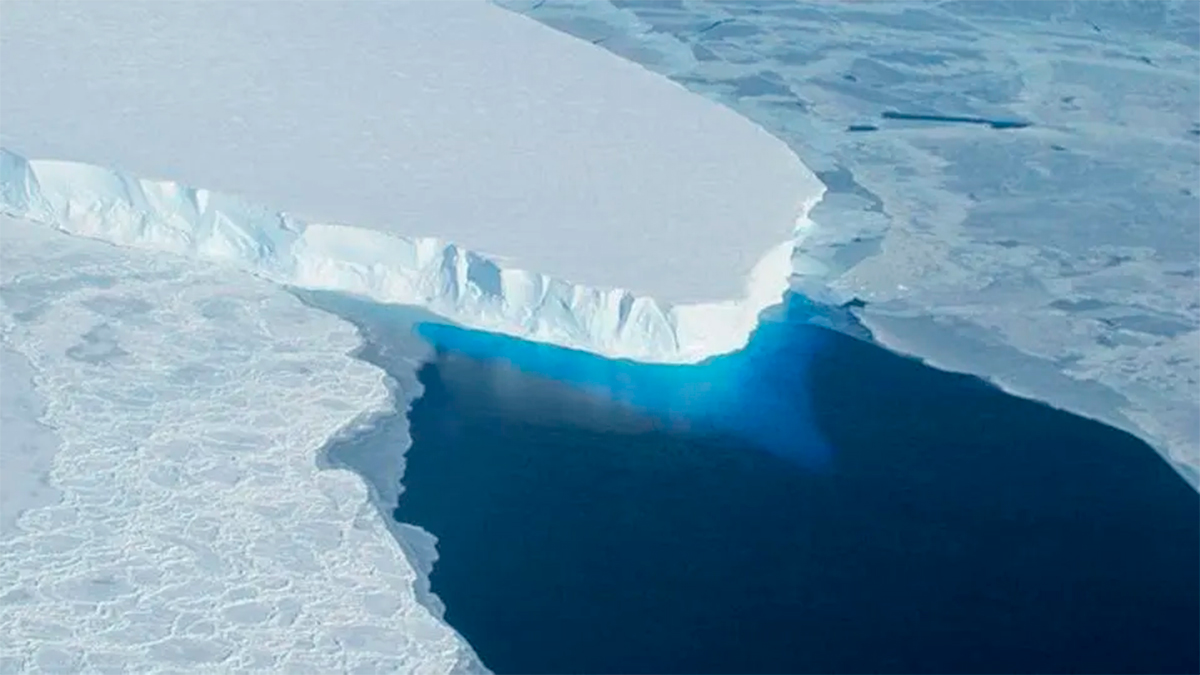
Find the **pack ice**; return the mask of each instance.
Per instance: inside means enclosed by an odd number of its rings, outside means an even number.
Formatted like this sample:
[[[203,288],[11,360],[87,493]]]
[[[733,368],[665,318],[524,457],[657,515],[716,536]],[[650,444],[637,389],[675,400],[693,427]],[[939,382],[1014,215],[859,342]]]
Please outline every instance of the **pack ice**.
[[[331,436],[365,416],[403,408],[421,389],[409,386],[389,392],[384,373],[348,354],[362,342],[353,325],[305,306],[286,289],[225,266],[114,246],[0,214],[0,359],[4,405],[0,417],[0,673],[436,673],[485,671],[469,645],[441,619],[441,607],[426,591],[427,564],[396,544],[419,540],[420,532],[384,517],[360,476],[319,462],[320,450]],[[12,419],[28,411],[37,419]]]
[[[810,217],[815,225],[797,260],[794,288],[811,299],[834,308],[845,304],[878,343],[947,369],[976,374],[1012,392],[1127,430],[1149,442],[1193,484],[1200,487],[1200,166],[1200,12],[1193,2],[1111,3],[1090,1],[795,2],[694,0],[666,3],[589,0],[499,0],[501,4],[644,65],[744,114],[784,140],[829,189]]]

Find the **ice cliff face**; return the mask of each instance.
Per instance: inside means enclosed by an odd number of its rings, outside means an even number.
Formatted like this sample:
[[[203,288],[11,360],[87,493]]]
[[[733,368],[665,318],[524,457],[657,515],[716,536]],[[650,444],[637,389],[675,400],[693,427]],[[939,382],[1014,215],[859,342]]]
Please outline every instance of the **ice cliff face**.
[[[688,363],[744,346],[763,309],[779,302],[787,288],[793,250],[808,224],[807,211],[821,199],[821,192],[807,196],[798,215],[794,241],[783,242],[766,252],[747,281],[745,297],[723,301],[673,306],[620,289],[587,287],[527,270],[505,267],[495,261],[438,238],[410,238],[344,225],[307,223],[232,196],[170,182],[141,179],[98,167],[71,162],[30,160],[0,148],[0,212],[50,225],[68,233],[135,248],[156,250],[235,266],[272,282],[309,289],[348,292],[386,303],[417,305],[463,326],[594,352],[609,357],[668,363]]]

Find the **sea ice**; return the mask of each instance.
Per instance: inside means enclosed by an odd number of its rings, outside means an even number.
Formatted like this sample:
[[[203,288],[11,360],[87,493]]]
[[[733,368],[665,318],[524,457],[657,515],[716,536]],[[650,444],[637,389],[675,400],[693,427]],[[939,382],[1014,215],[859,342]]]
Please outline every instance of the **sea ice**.
[[[0,337],[6,417],[12,395],[32,402],[8,354],[25,360],[45,406],[40,420],[55,435],[48,479],[60,498],[24,506],[0,541],[0,672],[422,672],[483,671],[475,653],[416,596],[425,583],[395,542],[396,525],[381,518],[364,481],[349,471],[319,468],[317,457],[328,438],[363,415],[392,409],[383,372],[348,355],[361,342],[351,325],[304,305],[285,290],[235,270],[66,236],[41,225],[0,215]],[[25,468],[4,449],[4,487]]]
[[[943,367],[980,375],[1013,392],[1112,424],[1140,436],[1166,456],[1195,486],[1200,478],[1200,123],[1200,6],[1193,2],[1016,1],[878,2],[499,0],[500,4],[635,61],[745,115],[785,141],[829,188],[795,261],[795,289],[829,307],[847,305],[880,343]]]
[[[60,441],[53,432],[38,421],[44,405],[32,382],[33,373],[26,359],[20,354],[6,347],[4,339],[0,337],[0,450],[0,540],[15,532],[17,515],[30,509],[53,504],[60,498],[57,491],[47,480],[53,458]],[[0,289],[0,303],[9,304],[3,291],[8,289]]]

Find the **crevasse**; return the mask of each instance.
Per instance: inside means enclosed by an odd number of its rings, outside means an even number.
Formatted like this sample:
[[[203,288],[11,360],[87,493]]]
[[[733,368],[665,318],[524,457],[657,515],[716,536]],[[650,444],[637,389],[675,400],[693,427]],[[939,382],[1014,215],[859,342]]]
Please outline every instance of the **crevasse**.
[[[272,282],[307,289],[351,293],[384,303],[420,306],[448,320],[464,326],[619,358],[658,363],[689,363],[744,347],[763,309],[780,302],[788,287],[793,252],[811,226],[807,213],[823,197],[823,190],[803,197],[792,238],[769,249],[752,270],[742,298],[673,306],[623,289],[584,286],[535,272],[507,266],[444,240],[431,237],[404,237],[347,225],[304,222],[281,211],[255,205],[239,197],[186,186],[171,181],[142,179],[104,168],[73,162],[28,159],[0,148],[0,212],[49,225],[71,234],[102,240],[121,246],[161,251],[235,266]]]

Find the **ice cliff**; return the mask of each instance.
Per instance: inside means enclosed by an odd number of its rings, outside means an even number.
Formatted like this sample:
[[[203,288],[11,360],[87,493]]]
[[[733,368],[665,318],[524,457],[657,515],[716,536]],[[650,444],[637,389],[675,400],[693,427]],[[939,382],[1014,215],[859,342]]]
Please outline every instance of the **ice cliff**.
[[[50,225],[65,232],[129,247],[161,251],[234,266],[272,282],[306,289],[342,291],[386,303],[416,305],[465,326],[598,353],[609,357],[668,363],[686,363],[738,349],[745,344],[763,309],[779,302],[788,286],[793,250],[808,225],[806,212],[822,198],[820,188],[803,197],[793,238],[766,251],[747,279],[744,297],[712,302],[672,305],[622,289],[587,286],[506,265],[440,238],[404,236],[340,224],[310,223],[230,195],[167,181],[142,179],[107,169],[73,162],[29,160],[8,150],[0,150],[0,212]]]

